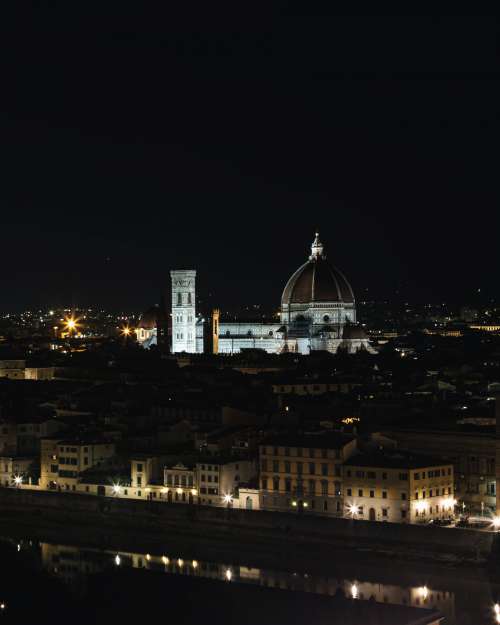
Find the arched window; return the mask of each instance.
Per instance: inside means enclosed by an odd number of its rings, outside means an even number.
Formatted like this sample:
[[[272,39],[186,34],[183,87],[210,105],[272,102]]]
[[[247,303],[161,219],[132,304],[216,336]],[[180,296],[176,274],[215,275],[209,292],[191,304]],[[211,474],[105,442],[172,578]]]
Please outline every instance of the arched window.
[[[246,508],[250,510],[252,509],[253,505],[252,498],[249,496],[247,496],[246,499]]]

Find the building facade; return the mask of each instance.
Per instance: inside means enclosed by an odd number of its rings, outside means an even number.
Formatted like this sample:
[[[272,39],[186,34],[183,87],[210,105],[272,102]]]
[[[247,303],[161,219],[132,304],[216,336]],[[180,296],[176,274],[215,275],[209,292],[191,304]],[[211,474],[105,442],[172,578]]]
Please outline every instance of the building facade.
[[[432,519],[448,518],[454,514],[455,504],[453,485],[453,465],[431,457],[412,454],[396,450],[384,450],[380,451],[354,454],[344,465],[344,516],[372,521],[381,521],[403,523],[427,522]]]
[[[294,511],[300,512],[307,508],[311,513],[332,516],[343,516],[342,475],[342,464],[356,450],[356,440],[352,437],[339,434],[316,436],[278,436],[270,439],[259,447],[260,469],[260,509],[289,512]]]

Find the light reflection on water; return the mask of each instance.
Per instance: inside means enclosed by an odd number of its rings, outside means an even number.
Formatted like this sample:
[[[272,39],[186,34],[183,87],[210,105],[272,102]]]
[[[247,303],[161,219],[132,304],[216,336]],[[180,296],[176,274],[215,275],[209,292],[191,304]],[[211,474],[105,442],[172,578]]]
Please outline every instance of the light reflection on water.
[[[358,600],[373,600],[383,603],[437,609],[446,617],[444,623],[448,625],[464,625],[472,622],[476,625],[495,622],[490,588],[487,583],[478,586],[481,590],[470,594],[466,611],[463,606],[464,598],[459,585],[459,570],[450,570],[450,579],[440,587],[428,584],[423,578],[414,585],[375,582],[376,572],[371,572],[368,579],[338,578],[306,573],[279,571],[266,568],[255,568],[229,562],[218,562],[188,559],[174,553],[155,554],[82,548],[43,542],[34,544],[29,541],[19,542],[19,549],[35,551],[45,570],[84,592],[85,579],[89,575],[118,567],[148,570],[171,575],[179,575],[218,580],[225,583],[237,583],[258,585],[271,588],[331,595],[342,593],[346,596]],[[469,618],[472,611],[478,617],[473,622]],[[478,607],[472,606],[475,600]]]

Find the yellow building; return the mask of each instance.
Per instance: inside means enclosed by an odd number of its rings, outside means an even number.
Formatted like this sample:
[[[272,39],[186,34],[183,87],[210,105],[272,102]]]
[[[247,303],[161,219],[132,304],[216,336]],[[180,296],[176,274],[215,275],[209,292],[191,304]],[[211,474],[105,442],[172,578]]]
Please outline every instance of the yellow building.
[[[44,489],[54,489],[70,491],[76,491],[80,478],[81,473],[106,461],[115,454],[115,444],[111,441],[96,439],[73,439],[47,438],[41,440],[41,464],[40,487]]]
[[[360,452],[348,459],[344,466],[344,516],[363,520],[407,523],[424,522],[434,519],[446,518],[453,515],[456,502],[454,498],[453,485],[453,465],[431,457],[393,449],[385,449],[371,452]]]
[[[273,437],[259,447],[260,465],[261,509],[287,511],[302,511],[306,509],[317,514],[339,516],[343,514],[342,491],[342,464],[357,449],[354,437],[337,433],[316,435],[286,435]]]

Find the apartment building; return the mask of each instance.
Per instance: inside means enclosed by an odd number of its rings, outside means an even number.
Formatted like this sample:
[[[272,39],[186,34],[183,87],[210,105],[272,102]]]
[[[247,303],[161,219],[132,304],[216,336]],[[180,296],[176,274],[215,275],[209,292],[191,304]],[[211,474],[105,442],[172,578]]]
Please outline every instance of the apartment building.
[[[111,458],[115,453],[115,446],[114,442],[107,440],[87,438],[75,439],[48,438],[41,441],[41,464],[40,487],[44,489],[54,489],[70,491],[76,491],[82,473],[87,470],[100,464]]]
[[[453,515],[455,504],[453,485],[454,481],[453,464],[435,458],[394,449],[386,449],[355,453],[344,464],[343,486],[344,500],[344,516],[356,519],[405,523],[426,522],[430,520],[448,517]]]
[[[301,512],[306,509],[318,514],[333,516],[341,516],[343,512],[342,481],[342,465],[356,450],[356,441],[353,436],[336,433],[314,435],[278,435],[270,438],[259,446],[260,472],[260,508],[268,510],[295,511]]]

